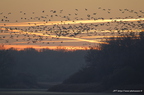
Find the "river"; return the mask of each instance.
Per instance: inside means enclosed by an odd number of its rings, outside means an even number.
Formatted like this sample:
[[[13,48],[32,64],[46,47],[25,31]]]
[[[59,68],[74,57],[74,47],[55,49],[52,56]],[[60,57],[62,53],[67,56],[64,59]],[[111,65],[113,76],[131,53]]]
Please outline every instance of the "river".
[[[47,89],[33,89],[29,90],[25,89],[10,89],[12,90],[2,89],[4,90],[0,90],[0,95],[142,95],[142,93],[83,93],[69,92],[47,92]]]

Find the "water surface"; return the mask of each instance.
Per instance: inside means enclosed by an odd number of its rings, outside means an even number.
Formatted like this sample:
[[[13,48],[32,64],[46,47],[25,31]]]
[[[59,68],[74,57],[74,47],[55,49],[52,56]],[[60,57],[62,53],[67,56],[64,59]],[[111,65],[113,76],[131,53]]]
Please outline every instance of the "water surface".
[[[9,90],[3,89],[4,90],[0,90],[0,95],[141,95],[141,93],[82,93],[68,92],[47,92],[47,89],[37,89],[39,90],[33,89],[30,90],[24,89],[19,90],[21,89],[15,89],[17,90],[13,89]]]

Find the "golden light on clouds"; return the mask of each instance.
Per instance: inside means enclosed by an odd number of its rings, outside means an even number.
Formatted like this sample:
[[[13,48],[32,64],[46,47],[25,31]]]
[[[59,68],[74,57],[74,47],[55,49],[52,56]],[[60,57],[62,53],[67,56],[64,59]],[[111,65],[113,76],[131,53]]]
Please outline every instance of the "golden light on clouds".
[[[5,30],[5,31],[9,32],[9,36],[11,32],[15,32],[15,34],[16,34],[22,35],[18,38],[15,39],[20,41],[14,41],[12,42],[13,39],[12,39],[10,44],[5,44],[6,49],[7,48],[14,47],[20,50],[23,48],[33,47],[33,48],[37,49],[48,48],[53,49],[57,49],[57,45],[58,47],[62,46],[58,44],[65,42],[63,43],[67,43],[62,45],[65,49],[69,49],[75,50],[71,47],[75,47],[75,49],[82,50],[85,49],[83,45],[82,44],[80,45],[79,43],[83,43],[100,44],[108,44],[108,43],[104,41],[100,41],[99,39],[105,38],[116,37],[114,36],[118,37],[118,35],[107,35],[101,36],[103,35],[89,36],[87,35],[86,31],[80,34],[84,36],[78,37],[62,36],[64,35],[59,36],[54,33],[55,31],[55,30],[50,34],[46,34],[46,32],[51,32],[44,30],[35,32],[31,32],[23,30],[18,29],[20,28],[14,29],[8,28],[11,27],[26,27],[39,26],[41,25],[49,27],[49,26],[52,27],[54,25],[65,25],[82,24],[102,23],[109,22],[120,22],[129,21],[127,22],[136,21],[143,21],[144,19],[144,18],[139,18],[135,19],[107,19],[89,20],[83,20],[65,21],[57,21],[39,22],[25,22],[7,23],[0,23],[1,28],[0,29],[1,30]],[[31,38],[32,41],[22,41],[22,36],[23,34],[31,36],[32,35],[44,37],[57,38],[59,39],[55,40],[57,39],[48,40],[36,41],[32,40],[35,38]],[[105,32],[109,32],[114,31],[112,32],[117,32],[117,30],[104,30],[99,32],[101,32],[101,33]],[[71,44],[72,43],[78,44],[74,46],[70,46],[67,44]],[[1,33],[1,35],[8,35],[8,33],[7,34]],[[2,38],[4,39],[8,42],[7,38]],[[50,43],[55,43],[55,45],[49,44]],[[92,30],[91,33],[92,33],[96,32]],[[49,43],[47,44],[40,44],[42,43]],[[28,39],[28,37],[24,37],[27,39]],[[33,43],[34,41],[35,45]],[[77,45],[79,44],[79,46]],[[96,31],[97,33],[97,30]]]
[[[66,40],[65,42],[80,42],[81,41],[81,42],[89,42],[89,43],[100,43],[100,44],[108,44],[105,42],[96,41],[96,40],[88,40],[88,39],[76,38],[76,37],[66,37],[66,36],[61,36],[58,38],[71,39],[71,40]],[[31,32],[24,32],[30,35],[34,34],[34,35],[38,35],[39,36],[57,37],[56,35],[53,35],[51,34],[51,35],[47,35],[47,34],[43,35],[43,33],[31,33]],[[11,30],[16,32],[19,32],[21,33],[25,31],[19,31],[19,30]],[[16,42],[16,43],[27,43],[27,42]],[[61,41],[52,41],[52,42],[61,42]],[[4,28],[1,29],[6,30]],[[7,30],[11,31],[10,29]],[[45,41],[42,41],[42,42],[45,42]],[[46,41],[49,42],[49,41]],[[72,41],[72,40],[74,40]]]
[[[0,23],[0,26],[32,26],[47,25],[58,25],[69,24],[73,24],[88,23],[99,23],[112,22],[117,21],[115,22],[126,21],[137,21],[144,20],[144,18],[138,18],[136,19],[105,19],[91,20],[81,20],[67,21],[55,21],[41,22],[23,22],[9,23]]]
[[[17,0],[11,1],[13,0],[3,0],[0,7],[0,44],[8,45],[6,47],[13,46],[17,48],[20,47],[26,47],[28,46],[37,48],[40,47],[48,47],[65,46],[88,47],[92,45],[107,44],[106,39],[110,39],[112,37],[124,37],[118,33],[122,33],[123,34],[129,32],[140,32],[144,26],[142,26],[144,20],[143,1],[142,0],[136,5],[137,1],[131,0],[133,1],[125,1],[127,0],[119,1],[113,0],[109,1],[91,0],[92,1],[86,0],[79,1],[77,0],[70,0],[72,1],[64,0],[46,0],[42,1],[36,0],[31,0],[27,1],[23,0],[19,1]]]

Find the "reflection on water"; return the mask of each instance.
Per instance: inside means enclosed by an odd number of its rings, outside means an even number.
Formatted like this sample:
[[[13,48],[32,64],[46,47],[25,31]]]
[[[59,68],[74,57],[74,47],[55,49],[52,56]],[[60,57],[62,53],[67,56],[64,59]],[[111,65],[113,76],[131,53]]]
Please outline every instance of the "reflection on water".
[[[32,90],[24,89],[10,89],[12,90],[2,89],[4,90],[0,90],[0,95],[139,95],[137,94],[142,95],[139,93],[82,93],[68,92],[47,92],[47,89],[30,89]]]

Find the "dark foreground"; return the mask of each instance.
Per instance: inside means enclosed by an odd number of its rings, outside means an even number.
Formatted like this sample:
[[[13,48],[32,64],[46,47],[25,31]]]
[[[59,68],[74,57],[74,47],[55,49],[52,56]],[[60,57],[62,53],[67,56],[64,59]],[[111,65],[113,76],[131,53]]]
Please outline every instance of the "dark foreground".
[[[26,89],[20,89],[22,90],[18,89],[13,89],[9,90],[0,90],[0,95],[142,95],[142,93],[120,93],[122,92],[118,93],[80,93],[66,92],[47,92],[47,89],[37,89],[39,90],[35,89],[28,90]]]

